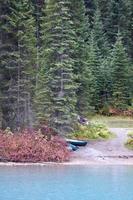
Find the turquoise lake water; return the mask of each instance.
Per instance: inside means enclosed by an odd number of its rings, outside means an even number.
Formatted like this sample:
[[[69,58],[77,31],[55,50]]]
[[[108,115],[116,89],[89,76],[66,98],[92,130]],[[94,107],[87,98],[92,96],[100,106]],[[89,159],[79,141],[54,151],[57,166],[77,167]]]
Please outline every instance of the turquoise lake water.
[[[35,166],[31,167],[0,167],[0,200],[133,200],[133,166],[98,166],[85,166],[87,167],[79,166],[70,166],[48,167],[40,167]]]

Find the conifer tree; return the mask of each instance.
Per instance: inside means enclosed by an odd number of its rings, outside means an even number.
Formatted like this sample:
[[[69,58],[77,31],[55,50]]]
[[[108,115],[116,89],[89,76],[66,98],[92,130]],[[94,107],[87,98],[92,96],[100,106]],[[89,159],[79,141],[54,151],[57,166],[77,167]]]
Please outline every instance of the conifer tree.
[[[100,58],[104,58],[108,56],[109,52],[109,47],[106,35],[104,29],[101,17],[101,14],[99,8],[97,8],[94,14],[93,28],[92,31],[93,29],[94,40],[97,44],[98,50],[99,48],[99,52],[100,54],[98,55],[102,57]]]
[[[35,26],[34,29],[35,27],[36,41],[36,52],[37,50],[36,55],[36,68],[37,72],[38,72],[38,71],[40,67],[40,56],[41,40],[41,24],[42,10],[45,4],[45,0],[33,0],[33,8],[34,8],[33,10],[35,22]],[[36,83],[38,78],[37,76],[37,73],[36,74]]]
[[[10,2],[10,12],[7,17],[9,23],[7,24],[9,39],[11,38],[9,50],[8,50],[7,54],[9,58],[5,58],[3,61],[5,67],[7,71],[6,78],[7,76],[7,83],[5,91],[3,114],[5,119],[4,120],[4,127],[9,126],[13,129],[19,127],[30,126],[32,122],[31,117],[31,104],[32,86],[32,82],[34,82],[33,71],[34,71],[36,50],[35,45],[35,40],[34,21],[32,15],[32,11],[31,4],[27,0],[19,1],[14,0]],[[6,29],[6,24],[2,26]]]
[[[90,69],[91,69],[92,75],[94,80],[93,81],[93,95],[92,102],[93,108],[94,106],[96,110],[97,110],[99,106],[99,90],[100,84],[99,86],[100,80],[100,58],[102,58],[98,55],[100,55],[100,52],[96,42],[94,39],[94,33],[92,30],[91,35],[89,41],[88,52],[88,56],[87,56],[88,58],[87,63]]]
[[[39,75],[39,81],[37,86],[36,97],[36,105],[38,105],[37,114],[38,118],[42,120],[47,120],[48,124],[53,128],[59,133],[63,134],[70,131],[72,129],[75,112],[75,105],[76,101],[75,92],[77,86],[74,82],[75,77],[73,73],[74,65],[74,61],[72,57],[74,53],[75,43],[75,33],[73,29],[73,23],[71,19],[71,11],[70,9],[71,1],[67,0],[68,1],[62,0],[50,0],[46,2],[46,8],[44,11],[46,15],[43,19],[42,24],[42,44],[43,42],[41,69]]]
[[[35,76],[36,58],[36,53],[37,55],[36,49],[35,26],[35,22],[33,18],[33,9],[31,4],[28,0],[24,0],[19,2],[14,2],[14,11],[13,15],[10,19],[14,18],[14,23],[16,23],[15,28],[17,27],[17,57],[18,55],[17,64],[17,81],[15,86],[14,84],[14,90],[16,87],[17,95],[17,115],[16,113],[17,120],[18,125],[23,126],[32,126],[33,121],[32,106],[32,102],[31,98],[33,94],[34,84],[33,86]]]
[[[7,104],[8,98],[7,91],[9,87],[10,74],[9,73],[8,67],[12,61],[12,64],[14,59],[15,59],[13,54],[12,52],[14,48],[13,47],[13,40],[12,35],[8,21],[8,17],[10,16],[11,12],[11,2],[10,0],[6,0],[4,1],[0,1],[0,79],[1,85],[0,83],[1,97],[1,103],[2,121],[1,123],[4,128],[8,125],[6,124],[9,123],[8,126],[9,126],[10,111],[8,103]]]
[[[110,54],[105,60],[104,58],[100,66],[100,74],[98,83],[99,87],[99,93],[98,91],[99,97],[98,95],[99,101],[99,111],[105,113],[103,112],[108,112],[109,110],[110,104],[112,97],[112,74],[111,61]]]
[[[102,25],[101,14],[98,6],[96,3],[97,7],[96,10],[94,14],[93,28],[91,32],[90,43],[90,59],[92,63],[92,68],[93,74],[95,78],[95,93],[93,102],[95,106],[96,110],[98,110],[102,107],[103,103],[103,100],[106,92],[104,90],[105,81],[105,77],[102,76],[105,75],[104,71],[104,67],[103,67],[107,60],[110,51],[106,35],[104,31],[103,24]]]
[[[77,110],[80,115],[87,115],[90,110],[92,110],[90,103],[92,99],[93,83],[93,75],[92,75],[90,66],[88,64],[88,47],[89,33],[90,35],[89,29],[88,18],[87,20],[86,13],[85,4],[83,0],[79,0],[78,2],[75,0],[73,0],[72,3],[71,7],[72,11],[72,18],[74,23],[74,27],[76,34],[76,42],[77,44],[73,55],[75,59],[75,66],[74,71],[77,76],[77,80],[76,80],[79,85],[79,89],[77,91],[77,99],[78,97],[77,106]]]
[[[106,1],[102,0],[96,0],[98,6],[101,12],[101,17],[103,24],[104,31],[105,31],[107,36],[110,43],[110,46],[116,42],[116,38],[118,31],[118,29],[121,33],[123,40],[124,45],[126,49],[130,56],[132,55],[130,47],[132,43],[131,40],[132,36],[131,35],[131,25],[132,23],[131,16],[133,12],[132,0],[124,1],[126,0],[119,0],[121,1],[115,0]]]
[[[132,79],[133,69],[133,0],[109,0],[35,0],[0,0],[0,96],[0,127],[5,128],[8,126],[15,130],[18,127],[32,126],[36,114],[38,119],[37,122],[48,121],[49,125],[61,133],[65,133],[72,128],[75,113],[82,115],[88,115],[94,106],[98,112],[108,105],[123,109],[127,108],[131,103],[131,99],[133,95],[133,83]],[[118,31],[121,33],[122,39],[119,34],[117,35]]]
[[[133,1],[131,0],[129,0],[125,2],[127,7],[126,11],[127,10],[126,14],[127,12],[126,21],[125,19],[126,23],[126,28],[125,26],[123,30],[125,30],[125,34],[124,36],[126,37],[125,42],[126,48],[130,58],[131,58],[132,64],[133,62],[133,36],[132,38],[133,32]]]
[[[92,29],[93,20],[96,7],[96,4],[94,0],[93,1],[91,0],[84,0],[86,9],[86,15],[88,18],[89,25]]]
[[[113,73],[112,71],[113,83],[113,92],[112,94],[113,102],[112,102],[114,107],[122,109],[126,109],[130,103],[130,96],[129,79],[129,67],[130,67],[128,58],[126,54],[125,49],[122,43],[122,40],[119,33],[118,36],[116,43],[115,43],[112,55],[112,62],[111,62]]]

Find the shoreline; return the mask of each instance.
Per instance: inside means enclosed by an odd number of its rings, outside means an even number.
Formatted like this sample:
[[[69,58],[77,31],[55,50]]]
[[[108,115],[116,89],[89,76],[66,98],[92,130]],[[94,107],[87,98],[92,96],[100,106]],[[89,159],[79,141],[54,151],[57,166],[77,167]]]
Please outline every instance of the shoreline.
[[[116,135],[118,137],[113,138],[112,140],[106,141],[90,141],[83,149],[82,147],[75,152],[72,152],[69,161],[58,163],[60,162],[39,162],[35,163],[29,162],[25,163],[21,162],[7,162],[0,161],[0,167],[3,166],[116,166],[120,165],[127,166],[133,166],[133,151],[129,150],[130,149],[125,148],[124,143],[126,140],[129,129],[119,128],[110,128],[110,131]]]
[[[131,158],[132,159],[114,158],[112,159],[110,158],[102,160],[103,159],[96,159],[96,161],[93,157],[92,159],[84,160],[85,159],[81,160],[83,159],[77,159],[71,160],[67,162],[57,163],[59,162],[48,162],[38,163],[40,162],[36,163],[25,163],[17,162],[19,163],[15,162],[0,162],[0,167],[3,166],[89,166],[91,165],[96,166],[94,165],[98,166],[102,166],[106,165],[111,166],[122,165],[127,166],[125,165],[129,166],[133,166],[133,159]]]

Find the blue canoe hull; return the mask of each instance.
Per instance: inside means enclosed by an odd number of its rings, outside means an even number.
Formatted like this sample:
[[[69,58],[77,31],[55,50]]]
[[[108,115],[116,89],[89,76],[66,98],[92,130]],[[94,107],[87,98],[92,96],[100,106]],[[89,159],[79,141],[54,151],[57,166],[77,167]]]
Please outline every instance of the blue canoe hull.
[[[86,146],[87,145],[87,141],[78,140],[66,139],[67,143],[69,143],[75,146]]]
[[[69,142],[67,148],[69,151],[75,151],[79,149],[79,147],[71,144]]]

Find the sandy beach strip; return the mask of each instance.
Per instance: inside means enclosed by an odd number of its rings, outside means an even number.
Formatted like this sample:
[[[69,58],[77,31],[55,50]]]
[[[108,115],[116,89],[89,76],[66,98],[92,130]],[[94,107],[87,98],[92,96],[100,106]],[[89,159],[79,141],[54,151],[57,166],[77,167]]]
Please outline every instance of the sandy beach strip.
[[[34,163],[25,163],[9,162],[0,162],[0,167],[3,166],[64,166],[62,165],[67,166],[73,166],[82,165],[86,166],[93,165],[100,165],[98,166],[103,165],[132,165],[133,167],[133,158],[125,159],[127,158],[109,158],[105,159],[99,158],[101,159],[95,159],[93,158],[91,159],[86,160],[82,159],[74,159],[70,161],[61,163],[53,162]]]

